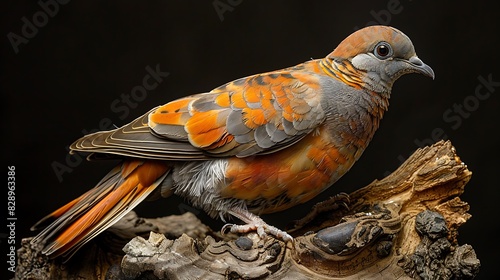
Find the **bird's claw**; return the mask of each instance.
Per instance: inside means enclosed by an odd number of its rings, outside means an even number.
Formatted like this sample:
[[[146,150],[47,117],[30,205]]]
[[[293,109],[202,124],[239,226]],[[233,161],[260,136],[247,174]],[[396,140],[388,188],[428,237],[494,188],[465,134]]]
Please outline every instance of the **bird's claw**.
[[[268,233],[276,238],[281,240],[285,242],[292,241],[293,237],[287,233],[273,226],[267,224],[255,223],[250,224],[241,225],[231,224],[226,224],[222,227],[221,232],[222,234],[226,234],[230,232],[233,233],[247,233],[252,231],[256,231],[257,235],[262,239],[266,238]]]

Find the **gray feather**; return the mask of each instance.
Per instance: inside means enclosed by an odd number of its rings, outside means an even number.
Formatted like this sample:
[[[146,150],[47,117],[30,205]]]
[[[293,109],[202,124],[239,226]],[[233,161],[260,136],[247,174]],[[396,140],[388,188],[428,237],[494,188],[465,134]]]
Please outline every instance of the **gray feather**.
[[[283,131],[278,129],[275,125],[271,123],[267,123],[265,127],[266,127],[267,134],[271,136],[271,140],[274,142],[278,143],[286,139],[289,136]]]
[[[266,149],[271,147],[277,143],[275,142],[273,142],[270,138],[269,134],[268,134],[266,129],[265,126],[258,126],[254,133],[254,137],[256,142],[259,147]]]
[[[236,135],[234,136],[246,134],[252,130],[246,126],[243,122],[243,115],[241,110],[234,110],[227,116],[226,128],[229,134]],[[242,143],[247,143],[245,142],[239,142]]]
[[[287,135],[292,136],[297,134],[297,131],[292,123],[285,119],[282,120],[282,126],[283,124],[284,131]]]
[[[153,128],[151,129],[157,136],[162,137],[168,138],[174,140],[184,140],[184,141],[188,139],[188,136],[183,126],[169,125],[158,124]]]
[[[248,131],[247,133],[239,135],[234,135],[236,141],[241,144],[248,143],[254,141],[254,135],[253,131]]]

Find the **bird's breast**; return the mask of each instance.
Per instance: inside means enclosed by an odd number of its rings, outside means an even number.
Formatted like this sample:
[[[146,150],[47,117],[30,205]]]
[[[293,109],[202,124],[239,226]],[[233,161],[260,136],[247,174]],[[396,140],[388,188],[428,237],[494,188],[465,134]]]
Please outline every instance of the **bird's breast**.
[[[230,158],[225,172],[226,182],[225,186],[221,191],[222,197],[233,198],[247,201],[249,205],[257,204],[265,210],[259,208],[259,212],[273,212],[282,210],[307,201],[332,184],[348,171],[355,161],[353,156],[356,152],[353,146],[337,146],[332,140],[325,127],[320,127],[317,133],[310,134],[296,144],[284,150],[271,154],[242,158]],[[273,205],[261,205],[272,200]]]

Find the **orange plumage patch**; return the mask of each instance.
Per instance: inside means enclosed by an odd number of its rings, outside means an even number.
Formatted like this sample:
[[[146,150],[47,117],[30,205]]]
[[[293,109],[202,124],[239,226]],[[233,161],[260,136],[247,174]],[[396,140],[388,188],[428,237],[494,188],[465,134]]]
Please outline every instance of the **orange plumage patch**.
[[[346,84],[357,89],[361,89],[362,87],[359,83],[355,81],[350,77],[346,75],[340,75],[336,77]]]
[[[196,99],[197,98],[183,98],[168,103],[160,107],[157,111],[166,111],[167,113],[171,113],[181,111],[187,111],[187,106],[188,108],[189,103]]]
[[[245,87],[244,92],[244,99],[245,99],[247,103],[257,103],[261,101],[261,97],[260,90],[261,87],[257,86],[252,86],[254,87]]]
[[[128,176],[141,165],[145,162],[137,160],[135,161],[130,161],[125,164],[123,164],[121,174],[122,177],[126,177]]]
[[[223,92],[216,97],[215,102],[217,104],[222,107],[230,107],[230,101],[229,92]]]
[[[276,95],[276,100],[280,107],[283,111],[283,113],[282,113],[284,118],[289,121],[293,121],[293,115],[294,113],[292,108],[290,105],[290,99],[284,94],[280,95]]]
[[[221,139],[225,132],[225,128],[220,128],[208,131],[201,134],[189,134],[189,139],[192,144],[197,147],[201,147],[201,148],[210,146],[217,142]]]
[[[170,168],[165,163],[154,161],[149,161],[145,162],[139,161],[131,161],[123,164],[122,174],[126,175],[122,184],[119,186],[109,185],[107,192],[103,193],[104,197],[87,212],[73,223],[60,234],[54,242],[56,247],[60,247],[60,251],[64,251],[81,241],[86,235],[89,232],[97,226],[104,216],[110,215],[119,210],[120,206],[128,204],[137,197],[141,196],[143,192],[147,191],[150,186]]]
[[[176,100],[166,104],[160,107],[154,112],[149,116],[150,120],[154,123],[168,125],[182,125],[186,122],[189,117],[188,106],[195,98],[184,98],[182,99]]]
[[[250,128],[253,129],[257,128],[259,126],[265,125],[268,121],[266,118],[262,109],[254,109],[244,108],[243,110],[243,114],[245,121],[245,125]]]
[[[228,185],[221,193],[225,196],[241,199],[252,200],[261,197],[268,199],[272,199],[284,194],[288,197],[304,203],[329,186],[333,173],[338,171],[339,163],[347,161],[338,150],[331,143],[326,133],[320,130],[319,135],[309,135],[291,148],[267,155],[249,158],[230,158],[226,174]],[[293,206],[293,203],[286,206],[278,206],[271,211],[277,211]]]
[[[82,200],[85,195],[85,194],[73,200],[65,205],[54,211],[50,214],[50,216],[55,218],[59,217],[65,213],[77,203]]]
[[[185,128],[188,133],[190,142],[194,145],[198,147],[208,147],[221,140],[227,133],[225,126],[225,121],[226,119],[220,116],[222,110],[212,110],[205,112],[197,112],[189,119],[185,125]]]
[[[149,119],[153,122],[158,124],[171,125],[183,125],[185,121],[185,120],[182,115],[186,113],[167,113],[155,112],[150,115]]]
[[[245,100],[244,101],[243,93],[239,91],[240,92],[235,92],[231,97],[231,102],[233,107],[239,108],[242,109],[247,107],[247,104]]]

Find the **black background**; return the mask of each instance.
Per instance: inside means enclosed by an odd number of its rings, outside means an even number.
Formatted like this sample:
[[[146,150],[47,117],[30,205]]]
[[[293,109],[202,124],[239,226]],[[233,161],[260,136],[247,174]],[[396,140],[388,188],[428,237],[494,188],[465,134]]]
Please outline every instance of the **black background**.
[[[23,16],[32,23],[34,15],[43,10],[37,1],[11,1],[1,9],[1,64],[2,159],[5,179],[8,165],[16,167],[16,236],[18,245],[21,238],[32,235],[27,229],[41,217],[92,187],[113,166],[113,162],[78,162],[74,156],[70,173],[64,173],[60,181],[53,170],[53,163],[66,164],[67,146],[88,131],[99,128],[102,120],[110,119],[117,126],[123,125],[155,106],[185,95],[207,91],[226,82],[248,75],[294,65],[312,58],[321,58],[333,50],[339,42],[356,29],[376,22],[393,26],[401,30],[411,38],[420,58],[435,70],[435,81],[419,75],[404,76],[394,85],[390,108],[372,142],[358,163],[342,179],[312,202],[285,212],[265,217],[267,222],[281,227],[306,213],[313,203],[342,191],[348,192],[363,186],[393,170],[418,147],[442,138],[451,140],[462,159],[474,174],[461,198],[470,204],[472,217],[460,230],[459,243],[473,245],[482,264],[478,279],[491,279],[495,274],[498,226],[498,182],[493,179],[499,169],[497,128],[500,86],[493,87],[490,94],[483,88],[482,101],[474,95],[480,76],[500,82],[498,10],[493,7],[493,2],[475,1],[464,5],[449,1],[412,0],[354,1],[251,1],[247,0],[191,1],[73,1],[63,5],[43,23],[43,17],[38,18],[40,26],[16,51],[9,39],[14,33],[23,37]],[[141,85],[148,65],[170,73],[158,86],[126,113],[111,109],[112,102],[120,102],[122,94],[129,95],[135,86]],[[142,215],[153,217],[180,213],[188,208],[179,198],[141,204],[137,211]],[[7,228],[1,227],[2,256],[6,256]],[[232,4],[232,9],[217,13],[213,2]],[[458,105],[465,109],[463,114],[454,112]],[[7,265],[2,261],[2,273],[7,271]],[[196,211],[207,222],[211,221]]]

